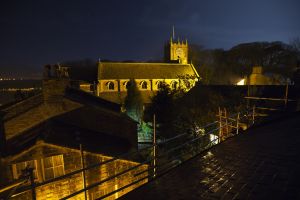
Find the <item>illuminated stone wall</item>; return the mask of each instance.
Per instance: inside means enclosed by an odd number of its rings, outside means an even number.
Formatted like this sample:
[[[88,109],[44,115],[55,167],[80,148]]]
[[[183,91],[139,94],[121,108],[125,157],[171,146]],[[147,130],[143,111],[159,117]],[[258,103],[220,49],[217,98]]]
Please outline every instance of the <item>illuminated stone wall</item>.
[[[84,91],[88,93],[93,93],[94,92],[92,86],[93,88],[93,85],[88,83],[83,83],[79,85],[79,89]]]
[[[171,88],[173,82],[175,82],[177,83],[177,87],[180,87],[184,89],[187,87],[182,83],[182,80],[178,79],[135,79],[137,85],[139,90],[142,91],[157,91],[159,90],[158,83],[160,82],[164,82],[169,85],[170,85]],[[101,93],[104,92],[125,92],[127,91],[126,84],[131,80],[127,79],[123,79],[119,80],[99,80],[98,89],[98,96],[101,96]],[[113,83],[114,85],[114,89],[109,89],[107,86],[109,82]],[[147,88],[142,88],[141,84],[142,82],[146,82],[147,84]],[[196,82],[191,80],[192,87],[193,85],[194,87],[195,83]]]
[[[76,170],[81,169],[81,162],[80,151],[49,144],[41,143],[26,152],[11,159],[9,168],[7,170],[8,173],[12,173],[11,166],[12,164],[30,160],[36,160],[55,155],[63,155],[64,173],[67,174]],[[37,199],[45,200],[48,199],[59,199],[77,191],[83,189],[83,178],[82,173],[78,173],[72,176],[36,188],[36,195]],[[101,185],[95,187],[87,191],[88,199],[95,199],[101,196],[109,193],[130,183],[148,175],[147,169],[148,165],[143,165],[116,178],[110,180]],[[134,166],[138,165],[140,163],[124,160],[115,160],[115,161],[104,164],[98,167],[92,168],[86,171],[86,185],[88,186],[97,182],[107,179],[107,178]],[[84,154],[86,166],[112,159],[112,157],[102,155],[93,153],[85,152]],[[147,182],[147,179],[146,179],[117,193],[106,199],[114,199]],[[12,198],[14,199],[31,199],[31,193],[30,191],[22,193]],[[84,193],[81,193],[71,199],[84,199]]]
[[[253,67],[252,72],[250,75],[248,81],[247,79],[247,84],[252,85],[272,85],[272,82],[269,77],[268,77],[264,75],[263,76],[263,71],[262,67],[258,66],[254,66],[256,67]]]
[[[271,82],[268,77],[265,76],[261,74],[251,74],[249,77],[249,85],[271,85]]]
[[[115,178],[108,181],[101,185],[89,190],[89,198],[94,199],[98,198],[115,190],[123,187],[148,175],[149,172],[141,173],[148,169],[147,165],[143,165],[133,170],[128,172]],[[87,177],[88,182],[87,185],[90,185],[108,178],[137,165],[138,163],[125,160],[118,160],[111,162],[95,168],[87,172]],[[145,179],[140,182],[127,188],[120,191],[108,197],[107,199],[114,199],[119,197],[147,182],[147,179]],[[95,158],[97,157],[90,158],[92,157],[88,157],[89,162],[92,158],[95,162],[103,162],[110,159],[112,158],[110,157],[103,156]],[[95,176],[96,173],[99,176]]]
[[[186,42],[180,41],[176,42],[170,41],[170,60],[173,61],[180,59],[179,60],[180,63],[187,64],[188,62],[188,45],[186,40]]]
[[[123,103],[127,95],[127,92],[126,83],[129,82],[129,79],[125,79],[117,80],[107,79],[109,80],[99,80],[99,82],[97,86],[97,96],[109,101],[121,104]],[[175,79],[135,79],[135,80],[137,84],[138,88],[142,95],[143,102],[147,103],[151,103],[151,99],[159,89],[159,82],[164,82],[169,85],[171,89],[176,89],[172,87],[174,86],[173,82],[174,84],[175,82],[176,88],[181,88],[187,91],[189,90],[184,83],[183,79],[177,79],[179,78]],[[190,85],[190,88],[194,87],[197,80],[198,79],[192,80],[194,79],[187,79],[184,81],[189,81]],[[114,88],[115,89],[111,90],[107,87],[108,82],[110,82],[114,83]],[[142,89],[141,84],[144,80],[147,84],[147,89]]]

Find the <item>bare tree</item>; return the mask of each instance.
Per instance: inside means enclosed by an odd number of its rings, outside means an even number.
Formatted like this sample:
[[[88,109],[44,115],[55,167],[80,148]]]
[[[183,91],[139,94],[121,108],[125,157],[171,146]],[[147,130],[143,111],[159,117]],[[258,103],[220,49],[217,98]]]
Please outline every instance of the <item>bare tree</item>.
[[[299,53],[300,53],[300,37],[297,37],[293,39],[290,41],[290,44],[293,48],[295,50]]]

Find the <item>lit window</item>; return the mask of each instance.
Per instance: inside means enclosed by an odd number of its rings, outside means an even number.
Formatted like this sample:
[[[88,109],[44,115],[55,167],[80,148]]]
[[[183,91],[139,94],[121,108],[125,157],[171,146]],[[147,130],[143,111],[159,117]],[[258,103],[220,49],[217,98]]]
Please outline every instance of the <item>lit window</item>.
[[[177,82],[175,81],[174,80],[171,84],[171,88],[173,89],[177,89]]]
[[[19,179],[20,177],[21,176],[25,174],[26,173],[25,170],[27,168],[33,168],[33,173],[35,182],[36,181],[38,181],[38,176],[37,165],[37,161],[35,160],[30,160],[32,161],[19,162],[21,163],[13,164],[12,167],[13,175],[14,179]]]
[[[108,90],[114,90],[114,83],[112,82],[107,82],[106,85]]]
[[[127,90],[130,86],[130,82],[129,81],[125,81],[123,84]]]
[[[188,87],[188,89],[191,88],[191,84],[190,81],[186,81],[185,84],[187,89]]]
[[[142,89],[147,89],[147,82],[146,81],[142,81],[140,84]]]
[[[58,155],[56,156],[48,157],[43,159],[43,163],[44,175],[45,180],[51,179],[56,177],[61,176],[65,174],[64,169],[63,159],[63,155]]]
[[[161,81],[157,81],[156,85],[157,83],[157,88],[160,89],[162,88],[162,82]]]

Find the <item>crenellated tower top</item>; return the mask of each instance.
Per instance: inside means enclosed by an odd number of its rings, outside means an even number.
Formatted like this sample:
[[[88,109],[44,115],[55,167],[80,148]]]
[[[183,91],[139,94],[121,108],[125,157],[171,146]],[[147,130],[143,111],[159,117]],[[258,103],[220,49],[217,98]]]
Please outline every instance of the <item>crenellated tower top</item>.
[[[188,44],[187,40],[180,40],[178,36],[177,41],[176,43],[174,25],[172,31],[172,37],[171,35],[170,40],[167,44],[165,48],[165,58],[167,62],[172,62],[176,61],[183,64],[187,64],[188,62]]]

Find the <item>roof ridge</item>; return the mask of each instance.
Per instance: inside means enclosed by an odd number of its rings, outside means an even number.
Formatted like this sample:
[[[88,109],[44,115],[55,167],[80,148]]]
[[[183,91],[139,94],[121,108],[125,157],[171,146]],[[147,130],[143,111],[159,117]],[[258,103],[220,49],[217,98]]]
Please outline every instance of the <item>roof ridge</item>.
[[[198,77],[193,68],[192,64],[168,63],[99,63],[98,70],[98,80],[103,79],[126,79],[130,78],[139,79],[178,79],[178,76],[183,75],[195,75]]]
[[[98,65],[101,64],[127,64],[125,65],[130,64],[144,64],[155,65],[159,64],[160,65],[191,65],[191,64],[175,63],[162,63],[164,62],[160,63],[156,63],[142,62],[99,62]]]

